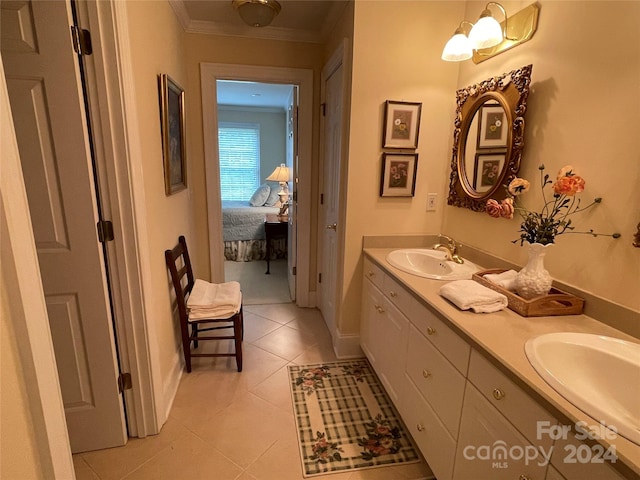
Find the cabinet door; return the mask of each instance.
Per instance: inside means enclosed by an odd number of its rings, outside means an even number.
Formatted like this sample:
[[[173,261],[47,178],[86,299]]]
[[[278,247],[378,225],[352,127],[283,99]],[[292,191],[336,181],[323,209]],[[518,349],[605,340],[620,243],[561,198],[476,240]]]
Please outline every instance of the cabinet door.
[[[363,287],[362,309],[361,320],[361,347],[365,354],[376,371],[380,368],[380,358],[384,337],[381,337],[383,329],[384,303],[384,298],[382,294],[374,284],[368,280],[363,280]]]
[[[454,480],[476,480],[480,479],[503,480],[523,479],[534,480],[544,480],[546,473],[548,461],[541,456],[538,450],[523,437],[471,384],[467,383],[453,476]]]
[[[610,463],[610,460],[615,460],[615,448],[609,449],[592,441],[577,439],[573,433],[567,433],[566,438],[558,438],[554,445],[551,463],[563,476],[567,480],[597,479],[602,480],[624,480],[622,474],[618,473]],[[575,432],[576,425],[566,426],[568,432]],[[581,433],[580,437],[587,437]]]
[[[381,330],[377,332],[380,352],[379,355],[380,360],[378,373],[387,392],[390,396],[393,402],[397,407],[402,398],[401,388],[404,383],[403,378],[404,374],[409,326],[409,322],[405,316],[386,298],[384,298],[384,314],[380,316],[381,322],[376,324]]]

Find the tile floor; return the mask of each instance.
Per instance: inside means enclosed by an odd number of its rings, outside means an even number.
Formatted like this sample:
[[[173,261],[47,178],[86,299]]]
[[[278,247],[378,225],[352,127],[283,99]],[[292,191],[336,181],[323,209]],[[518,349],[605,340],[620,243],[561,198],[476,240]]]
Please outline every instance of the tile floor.
[[[74,455],[77,480],[142,480],[146,479],[199,480],[303,480],[288,381],[287,363],[305,364],[337,360],[333,352],[330,335],[318,310],[299,308],[291,304],[245,305],[244,371],[236,373],[234,358],[195,358],[192,373],[183,375],[169,418],[158,435],[142,439],[133,438],[122,447]],[[426,463],[421,463],[314,477],[329,480],[412,480],[431,478]]]

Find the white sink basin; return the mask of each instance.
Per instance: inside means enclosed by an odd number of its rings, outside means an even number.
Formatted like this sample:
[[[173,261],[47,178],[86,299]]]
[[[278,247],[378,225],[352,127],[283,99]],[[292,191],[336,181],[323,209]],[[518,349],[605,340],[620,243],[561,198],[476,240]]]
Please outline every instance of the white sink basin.
[[[640,344],[598,335],[575,333],[553,333],[539,336],[528,341],[525,346],[525,353],[537,373],[554,389],[579,409],[634,443],[640,445]]]
[[[414,275],[437,280],[451,280],[470,279],[472,274],[480,270],[478,266],[466,260],[462,265],[446,259],[446,253],[440,250],[426,249],[399,249],[389,253],[386,258],[387,262],[393,266],[401,270]]]

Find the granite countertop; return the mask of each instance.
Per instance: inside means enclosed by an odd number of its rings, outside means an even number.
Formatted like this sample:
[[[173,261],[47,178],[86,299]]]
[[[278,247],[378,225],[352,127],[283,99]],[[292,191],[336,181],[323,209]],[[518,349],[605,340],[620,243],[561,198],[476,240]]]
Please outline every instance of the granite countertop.
[[[418,300],[429,305],[439,313],[449,325],[477,350],[488,358],[560,420],[574,423],[583,422],[587,425],[599,426],[599,422],[586,414],[565,399],[543,380],[530,364],[525,354],[524,346],[527,340],[546,333],[559,332],[574,332],[598,334],[622,339],[638,343],[637,339],[583,314],[579,315],[540,317],[523,317],[509,309],[487,314],[476,314],[469,311],[462,311],[438,294],[438,290],[445,282],[415,276],[404,272],[390,265],[385,259],[386,255],[396,248],[364,248],[365,255],[399,282],[409,289]],[[618,435],[615,439],[596,439],[605,447],[614,446],[619,460],[636,474],[640,476],[640,446]]]

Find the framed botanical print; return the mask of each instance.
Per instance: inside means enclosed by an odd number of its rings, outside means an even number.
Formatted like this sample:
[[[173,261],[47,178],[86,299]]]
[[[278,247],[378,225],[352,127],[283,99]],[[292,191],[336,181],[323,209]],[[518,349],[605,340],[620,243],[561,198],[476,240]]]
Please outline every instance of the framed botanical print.
[[[486,192],[493,188],[499,180],[505,161],[506,153],[476,153],[475,158],[473,184],[474,190],[479,193]]]
[[[163,149],[163,157],[165,188],[165,195],[170,195],[187,188],[186,166],[185,129],[184,98],[184,90],[166,74],[160,74],[159,78],[161,121],[161,125]]]
[[[414,149],[418,147],[418,142],[421,108],[421,103],[404,102],[392,101],[388,100],[385,104],[385,110],[383,140],[382,145],[383,148],[397,148]]]
[[[506,148],[507,144],[508,132],[505,109],[499,105],[493,106],[483,106],[480,110],[480,122],[478,130],[478,148]]]
[[[418,154],[399,154],[383,153],[382,160],[382,164],[380,194],[381,197],[399,197],[414,196],[417,170]]]

